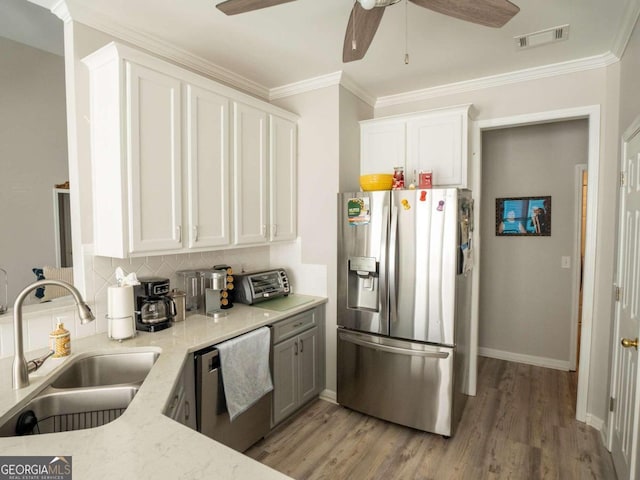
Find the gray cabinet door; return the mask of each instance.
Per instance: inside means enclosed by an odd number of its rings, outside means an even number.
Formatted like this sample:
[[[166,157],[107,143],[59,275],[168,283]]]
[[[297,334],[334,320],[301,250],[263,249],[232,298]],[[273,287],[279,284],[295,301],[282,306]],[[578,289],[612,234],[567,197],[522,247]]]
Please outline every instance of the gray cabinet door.
[[[273,347],[273,381],[274,385],[273,406],[273,424],[275,425],[294,411],[298,405],[298,342],[297,337],[295,337],[278,344]]]
[[[318,328],[315,327],[298,336],[298,356],[299,372],[298,376],[299,384],[298,388],[299,398],[299,405],[303,404],[314,397],[319,393],[318,337]]]

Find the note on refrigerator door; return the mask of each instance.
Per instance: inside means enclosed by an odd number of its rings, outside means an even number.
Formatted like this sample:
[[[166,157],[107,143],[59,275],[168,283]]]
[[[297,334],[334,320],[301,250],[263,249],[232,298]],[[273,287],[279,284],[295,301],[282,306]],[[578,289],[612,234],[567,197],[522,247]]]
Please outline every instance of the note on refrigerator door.
[[[360,197],[358,198],[350,198],[347,203],[347,213],[349,225],[355,226],[360,225],[366,225],[371,221],[369,198],[367,197]]]

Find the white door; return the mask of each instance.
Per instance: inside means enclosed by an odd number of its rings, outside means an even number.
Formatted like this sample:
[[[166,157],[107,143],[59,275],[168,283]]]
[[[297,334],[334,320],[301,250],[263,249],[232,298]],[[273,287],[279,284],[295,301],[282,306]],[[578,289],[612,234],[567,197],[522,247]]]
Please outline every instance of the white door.
[[[229,124],[228,99],[217,94],[189,84],[186,88],[186,127],[187,193],[187,207],[189,223],[188,232],[184,232],[188,240],[188,248],[224,246],[230,243],[229,221],[230,217],[229,184],[228,128]]]
[[[269,206],[270,228],[269,237],[270,241],[292,240],[296,239],[297,207],[296,191],[297,179],[296,169],[297,161],[297,130],[295,122],[271,115],[270,120],[270,152],[269,157],[270,179],[270,199]]]
[[[612,452],[617,475],[620,480],[638,479],[638,415],[640,404],[637,393],[639,380],[637,343],[640,332],[639,312],[640,308],[640,180],[640,116],[623,137],[622,165],[621,169],[625,179],[621,188],[617,281],[620,292],[616,310],[614,333],[612,385],[611,393],[613,408],[610,422],[611,426]]]
[[[176,250],[182,248],[181,173],[181,85],[179,80],[139,65],[127,63],[127,94],[128,116],[127,149],[130,175],[129,182],[130,253]]]
[[[233,134],[234,204],[234,242],[240,245],[265,243],[267,239],[268,214],[267,203],[268,174],[267,167],[267,116],[265,112],[255,108],[235,101],[234,106]]]

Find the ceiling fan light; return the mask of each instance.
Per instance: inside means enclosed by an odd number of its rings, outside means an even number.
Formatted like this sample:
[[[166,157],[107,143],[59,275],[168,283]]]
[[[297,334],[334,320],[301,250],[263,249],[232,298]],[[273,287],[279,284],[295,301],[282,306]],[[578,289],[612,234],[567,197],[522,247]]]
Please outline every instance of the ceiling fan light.
[[[375,7],[377,2],[375,1],[377,0],[358,0],[363,9],[369,10]]]

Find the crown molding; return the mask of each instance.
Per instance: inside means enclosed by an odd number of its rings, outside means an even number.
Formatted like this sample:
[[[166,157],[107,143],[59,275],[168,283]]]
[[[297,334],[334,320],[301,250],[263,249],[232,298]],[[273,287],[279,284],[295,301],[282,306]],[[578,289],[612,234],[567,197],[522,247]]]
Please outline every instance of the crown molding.
[[[273,100],[303,93],[330,86],[341,85],[369,105],[373,107],[376,101],[375,97],[367,92],[355,82],[344,74],[343,70],[320,76],[293,83],[271,89],[269,95],[269,100]]]
[[[273,100],[287,97],[323,88],[340,84],[342,76],[342,71],[337,71],[332,73],[327,74],[273,88],[269,92],[268,100]]]
[[[376,101],[376,97],[372,95],[354,81],[349,77],[343,74],[341,81],[341,85],[363,101],[371,107],[375,107]]]
[[[604,54],[571,61],[564,62],[526,69],[454,83],[376,98],[375,108],[380,108],[419,101],[449,95],[462,93],[487,88],[496,87],[528,81],[589,70],[608,66],[619,61],[619,57],[610,52]]]
[[[105,16],[85,7],[74,4],[70,14],[73,20],[96,29],[169,60],[175,62],[227,85],[241,90],[264,100],[268,100],[269,94],[269,89],[253,81],[192,53],[169,43],[156,36],[126,27],[110,17]]]
[[[68,6],[65,0],[60,0],[55,3],[55,0],[51,6],[50,11],[65,23],[69,23],[72,19]]]
[[[617,32],[613,46],[612,53],[621,59],[624,52],[635,27],[637,21],[640,14],[640,0],[631,0],[628,4],[621,24]]]

